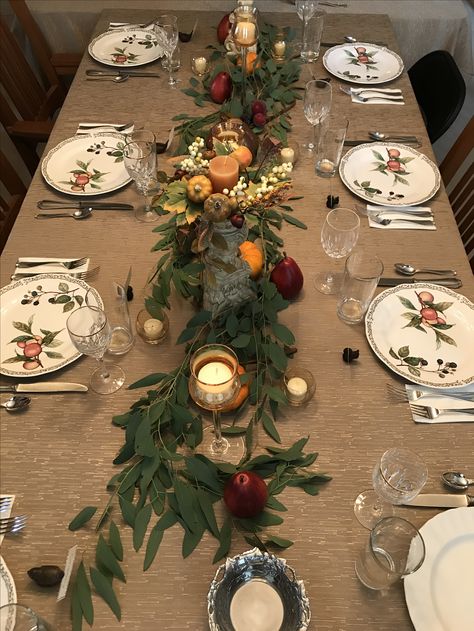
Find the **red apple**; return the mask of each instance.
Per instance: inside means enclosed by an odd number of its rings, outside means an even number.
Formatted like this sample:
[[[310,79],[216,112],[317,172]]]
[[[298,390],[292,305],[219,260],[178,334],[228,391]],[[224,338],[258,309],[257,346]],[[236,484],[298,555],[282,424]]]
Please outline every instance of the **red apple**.
[[[210,86],[210,95],[212,100],[216,103],[221,104],[225,101],[229,99],[232,93],[232,81],[229,73],[225,72],[219,72],[214,78]]]
[[[253,102],[251,107],[252,115],[258,114],[259,113],[266,114],[267,110],[267,107],[264,101],[258,100],[257,100]]]
[[[228,481],[225,486],[224,493],[224,501],[229,511],[235,516],[239,518],[250,518],[255,516],[262,511],[266,503],[268,496],[268,489],[263,479],[255,473],[248,471],[236,472]]]
[[[224,44],[225,40],[230,32],[231,26],[230,20],[229,18],[229,14],[225,14],[221,20],[217,28],[217,37],[220,44]]]
[[[296,298],[302,289],[304,280],[301,270],[293,258],[289,257],[284,254],[284,258],[278,263],[274,267],[270,275],[270,279],[276,286],[280,294],[287,300],[292,300]]]

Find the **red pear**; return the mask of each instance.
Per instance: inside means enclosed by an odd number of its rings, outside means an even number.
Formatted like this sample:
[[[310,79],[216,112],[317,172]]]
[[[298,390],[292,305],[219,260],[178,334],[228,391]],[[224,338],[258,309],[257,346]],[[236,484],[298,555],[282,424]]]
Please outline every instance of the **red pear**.
[[[242,471],[234,474],[228,481],[225,486],[224,493],[224,501],[229,511],[235,516],[239,518],[250,518],[255,516],[262,511],[266,503],[268,496],[268,489],[263,479],[258,475],[250,471]]]
[[[220,44],[224,44],[225,40],[229,33],[231,28],[231,22],[230,24],[229,14],[225,14],[221,20],[217,28],[217,37]]]
[[[214,78],[210,86],[210,95],[212,100],[216,103],[221,104],[225,101],[229,99],[232,93],[232,81],[229,73],[225,72],[219,72]]]
[[[302,289],[304,280],[301,270],[293,258],[289,257],[284,253],[284,257],[280,262],[276,264],[271,273],[270,279],[276,286],[280,294],[287,300],[292,300],[296,298]]]

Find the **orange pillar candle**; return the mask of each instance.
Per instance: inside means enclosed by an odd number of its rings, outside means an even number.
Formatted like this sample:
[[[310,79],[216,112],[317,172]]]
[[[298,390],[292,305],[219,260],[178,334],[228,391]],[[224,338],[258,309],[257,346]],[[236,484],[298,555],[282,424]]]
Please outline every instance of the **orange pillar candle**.
[[[209,177],[212,183],[214,193],[222,193],[223,189],[228,189],[229,191],[237,184],[239,175],[239,163],[233,158],[227,155],[225,156],[218,156],[210,160],[209,165]]]

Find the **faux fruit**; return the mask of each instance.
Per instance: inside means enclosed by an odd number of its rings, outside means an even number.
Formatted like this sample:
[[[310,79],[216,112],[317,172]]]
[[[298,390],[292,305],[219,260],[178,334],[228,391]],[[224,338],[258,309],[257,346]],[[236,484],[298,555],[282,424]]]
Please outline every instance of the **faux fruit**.
[[[221,20],[217,28],[217,38],[220,44],[224,44],[225,41],[230,31],[231,27],[230,19],[229,18],[229,14],[225,14]]]
[[[221,193],[214,193],[207,198],[204,203],[204,211],[203,218],[208,221],[217,222],[222,222],[230,216],[231,210],[229,199],[227,196]]]
[[[213,190],[211,181],[206,176],[202,175],[193,176],[188,182],[186,190],[188,198],[192,201],[198,203],[205,201],[212,193]]]
[[[235,400],[222,409],[223,412],[229,412],[235,410],[240,407],[245,400],[249,394],[249,387],[247,383],[241,385],[239,392]],[[246,372],[243,366],[239,365],[238,368],[238,374],[241,375],[245,374]]]
[[[254,124],[258,127],[263,127],[266,123],[267,122],[266,115],[260,112],[254,115],[252,120]]]
[[[243,226],[245,219],[243,215],[238,213],[230,215],[230,221],[233,226],[239,229]]]
[[[268,496],[268,489],[263,479],[255,473],[248,471],[242,471],[234,474],[227,482],[224,489],[224,501],[231,514],[239,518],[251,518],[256,516],[264,509]]]
[[[263,267],[263,253],[253,242],[249,241],[244,241],[239,247],[241,256],[243,260],[247,262],[251,270],[251,278],[255,279],[259,277],[262,271]]]
[[[214,78],[211,83],[210,88],[210,96],[212,100],[216,103],[221,104],[230,98],[232,91],[232,81],[229,73],[225,72],[219,72]]]
[[[267,109],[265,102],[260,100],[257,100],[253,102],[251,107],[252,115],[254,115],[258,113],[262,113],[266,115]]]
[[[287,256],[284,252],[284,258],[278,263],[274,267],[270,275],[270,279],[276,286],[280,294],[287,300],[292,300],[296,298],[302,289],[304,280],[301,270],[293,258]]]
[[[260,63],[258,61],[257,54],[253,52],[248,52],[247,54],[246,65],[247,73],[252,74],[254,70],[260,67]],[[239,67],[243,65],[242,57],[238,57],[237,64]]]
[[[251,151],[247,146],[240,145],[229,155],[238,161],[239,165],[239,169],[244,170],[252,164],[253,156]]]

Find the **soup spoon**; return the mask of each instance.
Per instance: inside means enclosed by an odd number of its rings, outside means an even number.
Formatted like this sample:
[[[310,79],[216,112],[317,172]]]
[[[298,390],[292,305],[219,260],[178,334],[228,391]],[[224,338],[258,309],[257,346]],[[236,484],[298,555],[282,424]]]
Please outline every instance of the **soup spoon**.
[[[369,135],[372,139],[380,141],[386,140],[387,141],[408,141],[417,142],[418,140],[416,136],[404,135],[393,135],[385,134],[381,132],[377,131],[369,131]]]
[[[410,264],[402,263],[395,263],[394,266],[395,270],[399,273],[408,276],[412,276],[419,272],[424,273],[446,276],[454,276],[458,273],[454,270],[440,270],[425,268],[416,268]]]
[[[14,412],[19,411],[26,408],[30,405],[31,401],[30,397],[24,396],[18,396],[16,395],[11,397],[0,405],[4,408],[9,412]]]
[[[124,82],[128,80],[130,75],[126,74],[121,74],[114,77],[101,76],[93,77],[87,77],[86,80],[94,81],[96,80],[101,81],[111,81],[116,83],[120,83]]]
[[[451,488],[458,490],[466,490],[469,486],[474,485],[474,480],[466,478],[463,473],[459,472],[446,472],[442,474],[442,479],[445,484]]]
[[[84,207],[76,210],[72,213],[39,213],[34,216],[38,219],[55,218],[61,218],[70,217],[76,220],[80,220],[85,219],[92,214],[93,208],[91,207]]]

